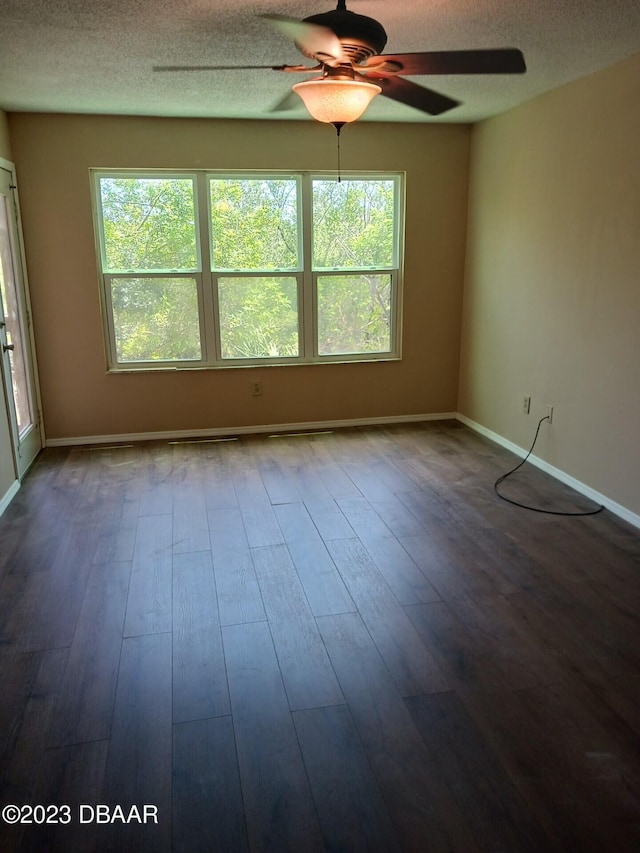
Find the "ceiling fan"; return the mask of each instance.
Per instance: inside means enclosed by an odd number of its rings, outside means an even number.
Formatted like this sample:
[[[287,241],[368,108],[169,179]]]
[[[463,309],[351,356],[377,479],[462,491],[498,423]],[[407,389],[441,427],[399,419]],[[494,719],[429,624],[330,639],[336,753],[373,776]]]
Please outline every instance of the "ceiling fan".
[[[379,94],[433,116],[439,115],[459,105],[459,101],[408,80],[406,76],[443,75],[517,74],[527,71],[521,50],[513,48],[443,51],[396,54],[382,54],[388,37],[381,24],[372,18],[348,11],[345,0],[338,0],[337,9],[298,20],[279,15],[262,15],[282,32],[293,38],[295,44],[304,56],[315,61],[317,65],[175,66],[156,66],[153,71],[207,71],[241,69],[269,70],[320,75],[313,80],[296,84],[293,89],[303,100],[314,117],[340,126],[362,114],[372,97]],[[332,103],[330,110],[321,110],[323,117],[315,114],[308,100],[321,98],[326,103],[338,97],[340,89],[349,91],[350,99],[358,89],[365,102],[356,116],[335,118],[341,110]],[[290,92],[273,110],[290,109],[293,99]]]

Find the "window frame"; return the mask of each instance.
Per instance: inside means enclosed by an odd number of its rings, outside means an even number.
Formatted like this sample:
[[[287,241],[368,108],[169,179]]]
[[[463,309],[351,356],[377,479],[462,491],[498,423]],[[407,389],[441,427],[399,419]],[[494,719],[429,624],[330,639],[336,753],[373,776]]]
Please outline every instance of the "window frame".
[[[314,269],[312,265],[313,239],[313,180],[338,180],[335,172],[271,170],[92,169],[90,175],[95,242],[107,370],[114,373],[148,371],[207,369],[287,365],[361,362],[401,360],[402,354],[402,295],[404,250],[405,172],[358,171],[342,173],[342,180],[390,181],[394,183],[394,266],[378,268],[367,267]],[[191,270],[114,271],[107,268],[100,184],[102,178],[143,179],[191,179],[194,190],[195,234],[198,268]],[[278,180],[294,178],[297,183],[298,268],[231,270],[213,268],[213,241],[211,237],[211,203],[210,180]],[[127,278],[193,278],[196,284],[201,355],[199,359],[182,360],[172,359],[118,362],[111,285],[114,280]],[[297,283],[298,335],[298,356],[223,358],[218,291],[219,279],[259,277],[294,277]],[[382,352],[362,353],[320,354],[318,336],[318,277],[332,275],[356,275],[360,273],[390,275],[390,350]]]

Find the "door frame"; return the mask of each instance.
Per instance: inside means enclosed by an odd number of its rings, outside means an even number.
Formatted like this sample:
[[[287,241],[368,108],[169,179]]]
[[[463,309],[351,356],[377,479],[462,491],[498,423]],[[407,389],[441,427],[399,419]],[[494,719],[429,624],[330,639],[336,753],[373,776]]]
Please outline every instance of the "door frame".
[[[19,436],[15,435],[12,413],[8,410],[8,415],[11,429],[14,463],[17,479],[21,481],[37,457],[39,450],[45,446],[45,438],[37,361],[32,319],[31,301],[28,278],[15,164],[10,161],[0,157],[0,169],[9,173],[12,190],[12,200],[16,216],[15,229],[15,246],[13,246],[13,261],[17,268],[17,284],[21,291],[20,295],[25,314],[24,333],[27,350],[27,362],[28,378],[32,385],[33,421],[39,437],[38,450],[26,465],[21,465]],[[5,388],[2,398],[12,393],[10,388]],[[4,387],[5,381],[3,374],[2,384]],[[11,405],[7,399],[7,405]]]

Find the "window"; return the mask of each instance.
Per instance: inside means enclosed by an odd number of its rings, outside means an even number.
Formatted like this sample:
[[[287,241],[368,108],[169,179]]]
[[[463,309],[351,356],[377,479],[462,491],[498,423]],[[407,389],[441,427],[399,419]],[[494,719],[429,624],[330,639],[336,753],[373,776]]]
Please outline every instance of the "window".
[[[109,368],[117,370],[383,359],[399,358],[403,189],[401,175],[349,175],[342,179],[310,174],[135,173],[95,171],[94,180],[96,224]]]

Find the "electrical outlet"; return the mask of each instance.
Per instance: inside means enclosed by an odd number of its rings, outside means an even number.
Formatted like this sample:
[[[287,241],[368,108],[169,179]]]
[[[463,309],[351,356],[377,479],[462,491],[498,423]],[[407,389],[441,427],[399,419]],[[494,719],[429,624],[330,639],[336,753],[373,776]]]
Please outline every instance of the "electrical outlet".
[[[257,380],[255,381],[251,381],[250,384],[251,392],[254,397],[263,395],[263,388],[261,380]]]
[[[525,396],[524,395],[523,400],[522,410],[524,414],[529,414],[530,412],[531,398],[530,396]]]
[[[553,419],[554,407],[550,405],[547,406],[547,411],[548,423],[552,425]]]

